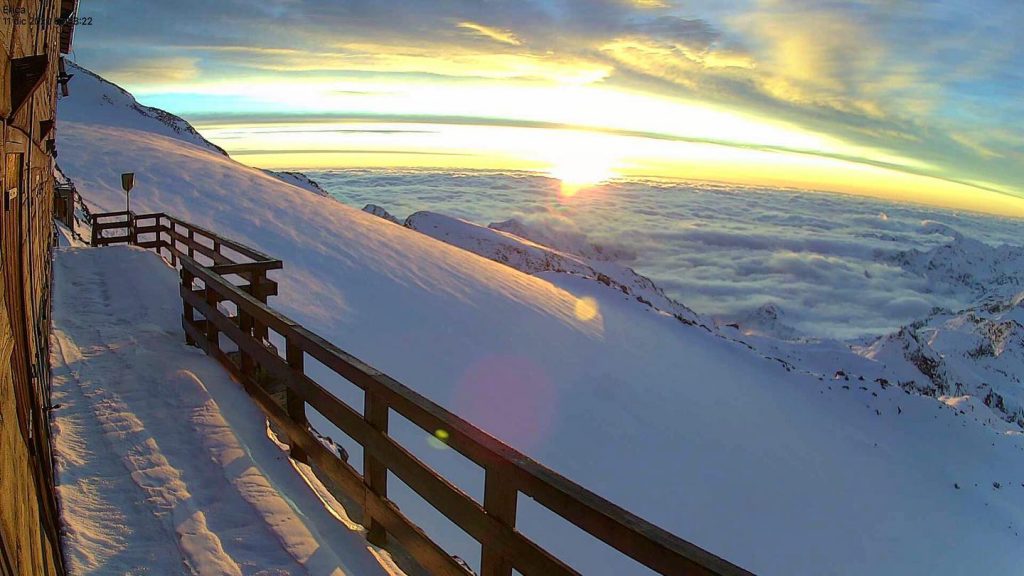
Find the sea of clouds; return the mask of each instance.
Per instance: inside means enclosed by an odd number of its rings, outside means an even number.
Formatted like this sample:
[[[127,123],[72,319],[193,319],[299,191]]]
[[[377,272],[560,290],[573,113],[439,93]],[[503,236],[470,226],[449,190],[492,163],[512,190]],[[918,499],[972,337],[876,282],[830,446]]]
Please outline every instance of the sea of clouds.
[[[668,295],[699,312],[713,315],[725,321],[741,318],[768,302],[782,308],[787,323],[809,337],[855,338],[886,333],[929,313],[934,306],[956,309],[972,304],[970,296],[949,286],[938,285],[886,261],[886,256],[914,248],[923,250],[952,241],[945,227],[992,245],[1021,243],[1021,221],[829,193],[749,188],[721,184],[646,180],[621,180],[563,198],[558,181],[525,172],[391,170],[306,171],[337,199],[360,208],[369,203],[379,204],[401,219],[416,211],[429,210],[485,225],[514,218],[540,235],[572,244],[595,244],[624,259],[624,263],[654,280]]]

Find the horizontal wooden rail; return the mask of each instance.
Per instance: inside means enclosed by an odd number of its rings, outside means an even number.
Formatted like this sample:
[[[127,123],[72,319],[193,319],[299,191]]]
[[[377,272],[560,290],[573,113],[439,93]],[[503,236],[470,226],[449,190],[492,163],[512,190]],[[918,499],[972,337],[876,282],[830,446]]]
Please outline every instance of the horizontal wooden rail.
[[[188,342],[200,347],[231,371],[275,424],[286,434],[294,457],[312,463],[354,501],[362,505],[368,540],[382,546],[391,538],[430,574],[465,575],[465,570],[387,499],[387,476],[392,473],[428,503],[482,545],[482,576],[511,576],[513,568],[525,575],[576,575],[574,569],[516,530],[516,502],[520,493],[627,556],[663,575],[746,575],[750,573],[634,515],[538,463],[267,306],[267,286],[278,287],[266,277],[268,271],[282,268],[282,263],[254,249],[164,214],[145,215],[156,224],[135,227],[136,234],[156,236],[138,245],[169,252],[170,262],[181,267],[182,325]],[[481,467],[485,472],[483,503],[476,501],[388,435],[389,414],[393,411],[431,435],[444,429],[447,445]],[[304,419],[307,404],[364,448],[363,475],[324,447]],[[363,412],[352,408],[306,374],[304,364],[306,355],[364,391]],[[285,341],[285,355],[269,344],[271,331]],[[285,402],[275,399],[266,387],[268,381],[284,390]],[[234,343],[238,351],[227,353],[221,347],[221,336]],[[222,251],[224,247],[253,262],[237,262]],[[239,276],[250,283],[236,286],[226,276]],[[233,304],[235,315],[226,313],[223,303]]]

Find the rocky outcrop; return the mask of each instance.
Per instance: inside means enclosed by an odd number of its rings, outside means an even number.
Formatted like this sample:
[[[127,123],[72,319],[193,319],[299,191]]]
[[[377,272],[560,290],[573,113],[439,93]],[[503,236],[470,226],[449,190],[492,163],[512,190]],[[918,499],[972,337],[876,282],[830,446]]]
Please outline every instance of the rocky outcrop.
[[[323,197],[329,197],[329,194],[316,182],[301,172],[289,171],[276,171],[264,169],[264,172],[284,182],[294,185]]]
[[[586,234],[574,230],[556,229],[536,225],[528,224],[516,219],[510,219],[505,221],[489,224],[489,228],[508,233],[558,251],[583,257],[591,260],[613,262],[624,262],[636,259],[636,253],[628,249],[591,241]]]
[[[396,224],[401,225],[403,223],[382,207],[375,204],[367,204],[363,209],[363,211],[374,215]]]

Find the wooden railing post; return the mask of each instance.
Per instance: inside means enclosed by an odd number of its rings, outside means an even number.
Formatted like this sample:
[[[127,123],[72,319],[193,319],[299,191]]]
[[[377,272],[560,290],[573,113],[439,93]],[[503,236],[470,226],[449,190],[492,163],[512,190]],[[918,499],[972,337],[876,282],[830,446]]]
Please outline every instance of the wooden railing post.
[[[518,492],[512,481],[512,474],[497,467],[489,467],[486,472],[484,498],[484,508],[487,513],[509,528],[515,530]],[[486,543],[482,545],[481,570],[481,576],[511,576],[513,569],[512,559],[507,558],[492,546]]]
[[[294,387],[290,381],[285,388],[286,402],[286,409],[289,416],[293,421],[304,429],[309,428],[305,408],[305,400],[295,391]],[[298,377],[304,374],[304,352],[290,337],[286,343],[286,360],[293,373]],[[307,463],[306,454],[298,445],[295,439],[290,439],[290,453],[292,458],[298,462]]]
[[[219,348],[219,331],[212,318],[206,318],[206,338],[210,348],[211,353]],[[214,287],[208,284],[205,288],[205,299],[207,304],[212,311],[216,314],[220,298]]]
[[[381,498],[387,498],[387,468],[376,458],[372,456],[368,450],[364,450],[363,457],[363,480],[369,490]],[[388,431],[388,405],[384,400],[370,390],[366,390],[364,400],[364,419],[376,430],[386,435]],[[363,524],[367,531],[367,540],[374,545],[382,547],[387,544],[387,534],[385,528],[371,514],[368,507],[364,502],[364,515]]]
[[[266,278],[266,271],[260,272],[253,272],[250,287],[250,294],[261,302],[267,304],[267,295],[263,292],[262,285],[262,280]],[[268,340],[269,335],[266,326],[258,326],[254,330],[254,336],[262,341]]]
[[[187,327],[194,322],[194,318],[193,307],[187,301],[183,299],[183,314],[182,319],[183,329],[186,335],[186,343],[191,346],[195,346],[197,344],[189,334]],[[181,280],[181,286],[188,291],[193,291],[194,275],[190,271],[183,267],[180,272]]]
[[[247,348],[239,343],[240,371],[243,376],[243,383],[247,383],[248,380],[254,377],[255,366],[251,355],[247,352]],[[252,337],[253,321],[253,317],[240,306],[238,309],[238,320],[239,326],[244,336]]]
[[[160,234],[162,235],[164,231],[168,231],[168,238],[170,255],[170,259],[172,267],[177,267],[177,256],[176,241],[173,234],[173,222],[169,221],[167,225],[163,225],[164,216],[161,216],[160,221],[162,228]]]
[[[190,245],[188,247],[188,254],[189,258],[194,258],[194,249],[191,242],[194,242],[194,230],[190,228],[188,230],[188,238],[190,241]]]

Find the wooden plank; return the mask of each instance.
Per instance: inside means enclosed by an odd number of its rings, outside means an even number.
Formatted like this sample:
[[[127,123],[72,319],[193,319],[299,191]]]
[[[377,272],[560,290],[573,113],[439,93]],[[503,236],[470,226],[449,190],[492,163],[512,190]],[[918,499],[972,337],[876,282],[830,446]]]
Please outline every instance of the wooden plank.
[[[157,225],[143,226],[136,226],[135,229],[136,234],[140,235],[145,234],[159,234],[166,229],[162,225],[156,224]]]
[[[193,273],[185,268],[182,268],[180,274],[181,279],[180,292],[182,296],[183,308],[183,314],[182,318],[183,326],[191,326],[194,319],[193,308],[189,302],[189,298],[185,297],[186,293],[191,294],[193,289],[194,277]],[[188,333],[186,328],[186,344],[195,346],[196,342]]]
[[[115,244],[129,244],[131,237],[130,235],[121,235],[123,236],[105,237],[98,238],[93,241],[93,246],[105,246]]]
[[[512,475],[501,467],[495,466],[486,471],[485,482],[484,507],[486,512],[510,529],[514,529],[516,522],[516,515],[518,492],[512,480]],[[498,550],[487,542],[482,542],[481,576],[511,576],[513,569],[512,559],[503,557]]]
[[[281,269],[284,264],[279,260],[272,260],[270,261],[264,261],[244,263],[236,263],[220,265],[215,265],[208,268],[214,272],[223,276],[235,274],[237,275],[257,273],[262,274],[270,270]]]
[[[194,238],[184,235],[174,230],[170,230],[169,233],[174,240],[183,244],[188,248],[188,257],[194,259],[194,252],[198,252],[203,255],[209,258],[216,264],[231,264],[232,262],[222,255],[216,252],[211,248],[201,243],[197,242]],[[200,266],[197,262],[196,266]]]
[[[94,223],[93,228],[100,231],[111,229],[127,229],[130,224],[128,221],[116,221],[114,222],[110,222]]]
[[[238,306],[245,309],[253,318],[286,338],[290,335],[298,334],[295,330],[298,326],[294,321],[271,309],[264,303],[229,282],[221,276],[213,273],[207,268],[200,265],[193,259],[183,254],[181,258],[183,268],[188,268],[194,275],[205,283],[209,283],[215,285],[225,298],[233,302]],[[301,348],[307,353],[311,353],[310,347],[306,345],[304,337],[299,343]]]
[[[302,397],[291,387],[286,387],[286,407],[289,418],[297,425],[304,428],[308,427],[308,423],[305,408],[305,403]],[[289,368],[297,374],[304,374],[304,352],[289,340],[286,344],[286,360]],[[305,453],[294,441],[290,445],[292,458],[300,462],[306,463]]]
[[[275,259],[253,248],[221,236],[207,229],[181,220],[171,216],[166,216],[170,221],[181,225],[187,228],[191,231],[199,233],[208,238],[212,239],[216,238],[225,246],[238,253],[250,258],[255,261],[270,261]]]
[[[245,378],[252,378],[256,369],[251,355],[244,349],[239,347],[240,361],[240,375]],[[253,323],[252,317],[243,310],[239,309],[238,314],[238,324],[243,337],[251,337],[252,333]]]
[[[363,450],[363,470],[364,480],[369,490],[382,498],[387,498],[387,467],[369,450]],[[367,392],[364,397],[364,418],[367,424],[380,434],[386,436],[388,432],[388,405],[372,392]],[[366,509],[363,524],[367,529],[367,541],[382,547],[386,545],[387,535],[385,527],[373,518],[371,511]]]
[[[207,285],[205,289],[205,303],[208,308],[203,315],[207,320],[206,337],[211,347],[219,348],[219,331],[217,328],[217,322],[210,316],[220,316],[217,310],[217,306],[220,300],[220,296],[214,287]]]

